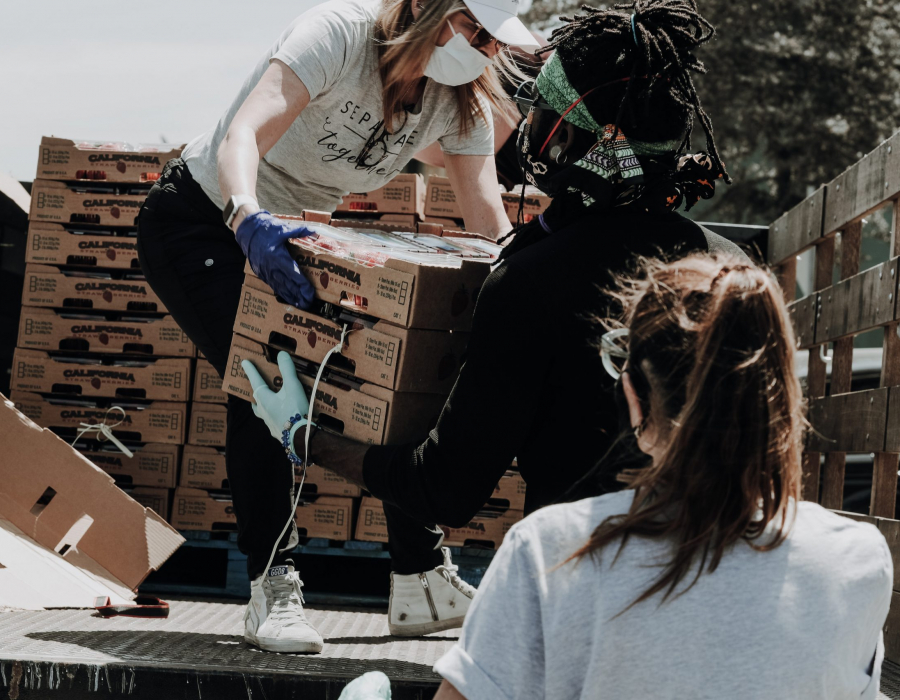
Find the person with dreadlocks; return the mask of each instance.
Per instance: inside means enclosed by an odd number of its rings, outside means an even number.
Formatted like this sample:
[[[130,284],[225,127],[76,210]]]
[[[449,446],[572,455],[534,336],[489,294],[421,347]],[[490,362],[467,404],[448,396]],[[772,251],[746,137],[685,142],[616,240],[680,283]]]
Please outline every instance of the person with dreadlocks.
[[[623,463],[603,458],[620,432],[615,385],[603,369],[590,316],[606,316],[610,301],[603,291],[640,256],[673,258],[695,252],[724,252],[747,259],[737,247],[676,213],[675,208],[712,195],[715,179],[727,177],[690,74],[704,70],[692,51],[712,39],[714,28],[698,13],[695,0],[639,0],[626,11],[587,9],[553,34],[548,50],[556,50],[532,84],[519,91],[529,110],[518,144],[527,180],[554,197],[545,215],[518,229],[479,293],[465,362],[436,425],[425,440],[416,444],[372,446],[358,444],[322,429],[311,438],[308,458],[358,483],[385,503],[393,570],[388,629],[394,634],[417,634],[459,626],[475,593],[449,564],[437,524],[464,527],[492,496],[496,484],[515,458],[527,486],[526,513],[561,499],[592,472],[591,488],[601,491],[622,488],[613,478]],[[287,420],[306,411],[301,383],[286,381],[280,393],[269,391],[249,362],[244,365],[254,387],[255,412],[266,420],[273,435],[280,436]],[[696,117],[706,131],[709,154],[689,155],[690,135]],[[302,441],[292,446],[299,455],[305,450]]]

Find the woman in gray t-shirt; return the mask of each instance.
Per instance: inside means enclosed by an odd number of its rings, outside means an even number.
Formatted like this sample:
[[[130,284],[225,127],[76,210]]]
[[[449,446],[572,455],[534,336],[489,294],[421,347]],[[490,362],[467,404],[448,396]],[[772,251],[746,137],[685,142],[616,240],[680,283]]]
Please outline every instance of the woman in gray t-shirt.
[[[251,73],[216,128],[191,141],[181,158],[170,162],[148,196],[139,218],[138,247],[143,272],[173,317],[223,377],[228,370],[228,352],[246,263],[286,301],[304,309],[311,304],[313,292],[287,251],[286,239],[304,234],[268,213],[298,214],[305,209],[333,211],[346,193],[371,191],[386,184],[420,150],[438,141],[468,228],[496,238],[511,229],[500,197],[493,157],[492,109],[505,109],[506,98],[496,74],[509,64],[505,45],[538,46],[516,15],[519,0],[329,0],[309,10],[288,27]],[[229,397],[225,456],[241,551],[247,554],[252,596],[245,620],[245,638],[262,649],[284,652],[319,652],[323,641],[303,615],[300,580],[287,555],[297,542],[296,529],[279,536],[292,514],[293,471],[280,445],[271,440],[266,425],[252,414],[251,403]]]
[[[434,667],[446,680],[435,700],[617,698],[766,700],[780,698],[819,700],[876,698],[884,652],[882,633],[892,594],[892,558],[884,538],[874,526],[840,516],[801,499],[802,394],[794,368],[794,336],[780,288],[767,272],[741,261],[696,255],[671,264],[650,263],[641,278],[622,287],[626,329],[605,334],[601,347],[605,367],[617,377],[640,449],[652,458],[651,466],[624,474],[629,490],[542,509],[511,529],[480,586],[456,646]]]

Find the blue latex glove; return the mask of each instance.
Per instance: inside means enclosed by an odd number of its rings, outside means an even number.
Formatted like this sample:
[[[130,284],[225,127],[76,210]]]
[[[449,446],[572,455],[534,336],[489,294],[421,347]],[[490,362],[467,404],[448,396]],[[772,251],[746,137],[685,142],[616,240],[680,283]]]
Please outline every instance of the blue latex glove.
[[[286,243],[290,238],[302,238],[313,233],[303,226],[291,224],[275,217],[267,211],[261,210],[245,217],[235,233],[236,240],[247,258],[254,273],[274,290],[276,294],[290,304],[302,309],[309,309],[314,297],[314,289],[289,253]]]
[[[387,676],[382,672],[374,671],[363,674],[345,687],[338,700],[391,700],[391,695],[390,682]]]
[[[278,353],[277,360],[283,381],[282,388],[276,392],[271,390],[252,362],[248,360],[242,361],[242,366],[250,382],[255,403],[252,408],[255,415],[264,420],[273,437],[281,442],[286,423],[296,414],[305,415],[309,414],[309,402],[304,388],[299,379],[289,353],[282,351]],[[306,421],[300,421],[291,428],[290,438],[292,447],[294,435],[299,428],[305,426]]]

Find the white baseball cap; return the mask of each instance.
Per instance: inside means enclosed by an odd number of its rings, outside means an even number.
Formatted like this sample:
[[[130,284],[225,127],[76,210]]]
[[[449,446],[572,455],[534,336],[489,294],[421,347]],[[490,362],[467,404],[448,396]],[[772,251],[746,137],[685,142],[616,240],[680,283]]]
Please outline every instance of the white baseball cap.
[[[494,37],[504,43],[525,48],[539,48],[540,44],[517,16],[520,0],[482,0],[475,2],[468,0],[464,0],[466,6],[472,13],[480,24]]]

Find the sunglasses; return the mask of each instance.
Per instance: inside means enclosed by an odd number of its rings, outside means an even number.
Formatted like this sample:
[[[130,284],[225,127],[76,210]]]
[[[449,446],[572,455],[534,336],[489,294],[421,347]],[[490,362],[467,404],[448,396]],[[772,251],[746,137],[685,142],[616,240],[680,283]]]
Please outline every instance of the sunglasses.
[[[546,101],[541,99],[536,87],[536,80],[528,80],[519,85],[512,99],[517,106],[523,118],[527,118],[528,114],[532,107],[542,110],[554,110]]]
[[[467,12],[463,10],[461,12],[471,24],[475,28],[475,32],[469,40],[470,45],[474,48],[480,49],[496,41],[498,52],[507,49],[510,45],[497,39],[472,16]]]

